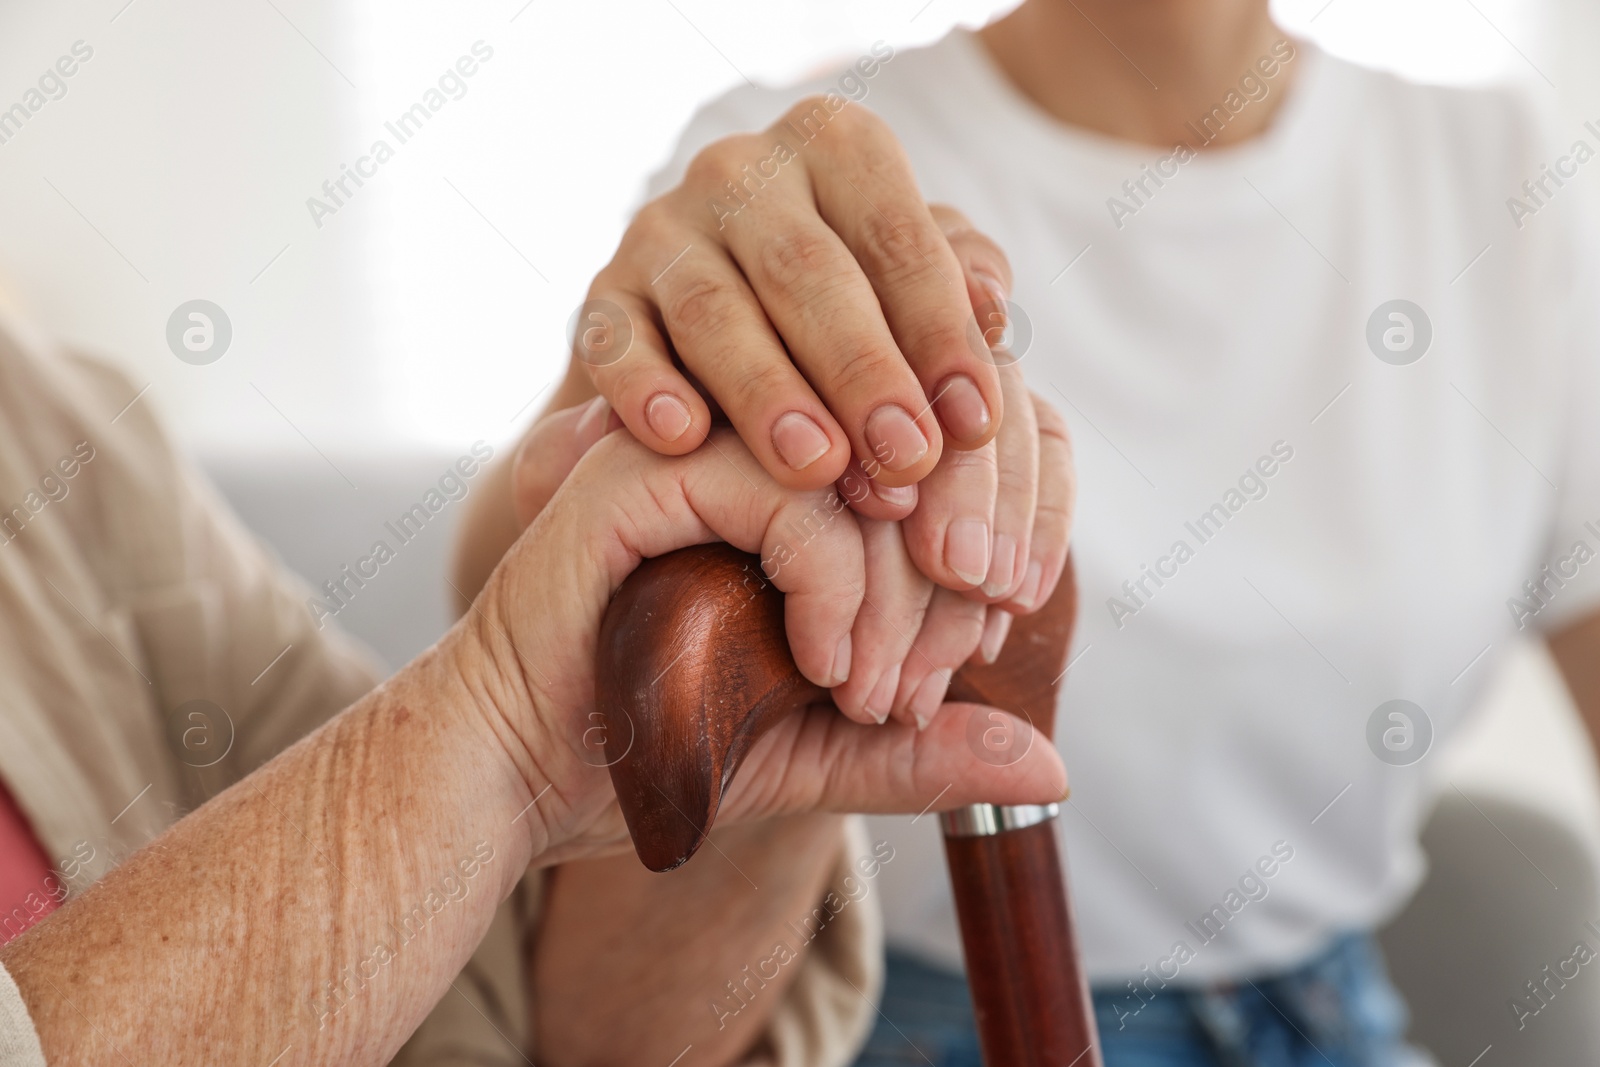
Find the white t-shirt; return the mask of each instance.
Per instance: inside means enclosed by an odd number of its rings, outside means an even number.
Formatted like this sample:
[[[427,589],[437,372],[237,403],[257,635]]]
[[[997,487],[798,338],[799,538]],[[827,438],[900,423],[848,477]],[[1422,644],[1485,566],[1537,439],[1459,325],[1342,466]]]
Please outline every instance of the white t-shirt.
[[[1424,871],[1417,839],[1437,758],[1413,759],[1456,729],[1519,627],[1549,630],[1595,608],[1600,591],[1600,463],[1593,273],[1576,188],[1521,183],[1578,167],[1572,140],[1600,147],[1600,131],[1574,130],[1546,149],[1525,110],[1505,91],[1425,87],[1339,61],[1302,42],[1266,88],[1288,96],[1265,136],[1179,164],[1169,153],[1062,126],[1019,95],[972,36],[961,32],[843,83],[898,131],[928,199],[957,205],[1008,251],[1032,335],[1023,363],[1033,388],[1063,411],[1072,429],[1081,479],[1074,547],[1083,606],[1056,732],[1075,790],[1060,819],[1089,974],[1117,984],[1145,969],[1178,982],[1243,976],[1295,964],[1340,930],[1375,927],[1404,903]],[[881,883],[892,940],[925,956],[958,966],[960,947],[933,819],[885,824],[898,852]],[[740,88],[701,112],[653,189],[676,183],[693,152],[720,135],[766,127],[801,93],[839,87],[837,76],[788,91]],[[1543,582],[1542,605],[1523,584]]]

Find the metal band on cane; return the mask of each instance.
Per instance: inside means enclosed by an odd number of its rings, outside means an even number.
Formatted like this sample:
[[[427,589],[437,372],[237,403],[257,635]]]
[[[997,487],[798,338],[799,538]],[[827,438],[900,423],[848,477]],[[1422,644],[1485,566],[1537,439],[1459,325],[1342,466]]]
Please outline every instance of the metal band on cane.
[[[975,804],[942,813],[940,817],[944,835],[951,837],[972,837],[989,836],[1030,827],[1057,817],[1060,809],[1057,803],[1045,805],[1009,805]]]

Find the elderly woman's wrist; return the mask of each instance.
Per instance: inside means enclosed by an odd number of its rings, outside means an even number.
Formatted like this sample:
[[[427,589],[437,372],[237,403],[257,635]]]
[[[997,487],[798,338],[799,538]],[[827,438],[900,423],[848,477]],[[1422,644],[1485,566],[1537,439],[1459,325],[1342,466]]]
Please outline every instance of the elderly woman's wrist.
[[[533,862],[556,841],[534,801],[545,783],[541,776],[542,746],[532,740],[542,733],[527,726],[535,717],[528,695],[506,678],[495,643],[502,639],[477,611],[471,611],[442,641],[407,669],[417,671],[416,683],[426,688],[430,699],[450,714],[468,750],[467,759],[480,802],[501,812],[511,846],[528,852],[517,863]]]

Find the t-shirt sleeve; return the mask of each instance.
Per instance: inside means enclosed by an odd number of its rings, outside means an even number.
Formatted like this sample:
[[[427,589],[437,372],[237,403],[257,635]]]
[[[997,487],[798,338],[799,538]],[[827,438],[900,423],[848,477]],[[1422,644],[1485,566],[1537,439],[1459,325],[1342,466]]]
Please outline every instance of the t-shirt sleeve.
[[[1562,224],[1563,248],[1545,279],[1556,290],[1552,307],[1568,309],[1560,340],[1566,346],[1568,363],[1560,417],[1562,430],[1558,469],[1548,472],[1557,487],[1544,553],[1525,576],[1534,586],[1513,592],[1513,613],[1527,628],[1543,634],[1553,634],[1600,611],[1600,300],[1600,256],[1590,249],[1596,218],[1587,202],[1575,202],[1567,206],[1572,215],[1548,221]]]

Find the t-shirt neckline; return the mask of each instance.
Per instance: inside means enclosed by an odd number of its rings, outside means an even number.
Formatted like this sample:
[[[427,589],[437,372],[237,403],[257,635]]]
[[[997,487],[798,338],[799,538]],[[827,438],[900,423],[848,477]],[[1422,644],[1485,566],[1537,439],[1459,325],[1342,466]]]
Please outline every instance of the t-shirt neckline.
[[[1124,180],[1138,177],[1142,166],[1154,163],[1174,150],[1124,140],[1062,122],[1038,106],[1015,86],[973,31],[958,29],[945,38],[944,47],[965,75],[945,83],[967,97],[966,106],[980,108],[990,120],[983,125],[1001,158],[1024,153],[1031,160],[1024,172],[1052,176],[1053,183],[1091,184],[1112,196]],[[1182,169],[1184,180],[1172,183],[1181,198],[1204,196],[1212,208],[1234,201],[1261,206],[1260,199],[1241,178],[1242,173],[1265,181],[1292,161],[1305,158],[1313,141],[1327,87],[1329,64],[1316,45],[1284,35],[1295,47],[1296,78],[1266,131],[1236,145],[1199,151]]]

